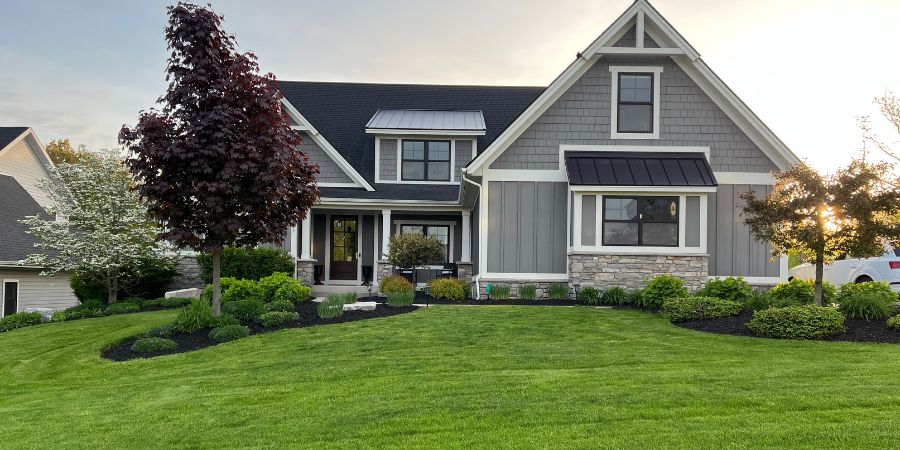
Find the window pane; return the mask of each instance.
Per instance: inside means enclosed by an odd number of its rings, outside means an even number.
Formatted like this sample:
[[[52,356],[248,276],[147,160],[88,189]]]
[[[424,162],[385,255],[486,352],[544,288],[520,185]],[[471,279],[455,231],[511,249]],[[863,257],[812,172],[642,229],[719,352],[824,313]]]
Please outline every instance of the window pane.
[[[402,179],[407,180],[424,180],[424,170],[425,162],[416,162],[404,161],[402,164]]]
[[[678,203],[677,199],[669,198],[645,198],[643,201],[642,213],[643,211],[643,221],[659,222],[663,221],[672,222],[677,222]]]
[[[638,105],[620,104],[618,111],[618,132],[644,132],[649,133],[653,131],[653,126],[652,122],[653,116],[653,105]]]
[[[440,241],[444,244],[444,253],[445,257],[449,258],[449,227],[443,226],[428,226],[426,229],[426,235],[434,237]]]
[[[608,198],[606,201],[606,210],[604,216],[606,220],[638,220],[638,204],[637,199]]]
[[[638,230],[639,224],[633,223],[603,222],[603,245],[638,245]]]
[[[439,180],[448,181],[450,177],[450,166],[449,162],[429,162],[428,169],[428,180]]]
[[[423,226],[419,225],[404,225],[402,226],[401,227],[401,234],[406,234],[415,233],[424,234],[423,231]]]
[[[428,143],[428,157],[429,161],[449,161],[450,155],[450,143],[442,141],[434,141]]]
[[[649,246],[678,246],[678,230],[677,223],[644,223],[642,230],[642,245]]]
[[[412,160],[425,160],[425,142],[421,141],[403,141],[403,159]]]

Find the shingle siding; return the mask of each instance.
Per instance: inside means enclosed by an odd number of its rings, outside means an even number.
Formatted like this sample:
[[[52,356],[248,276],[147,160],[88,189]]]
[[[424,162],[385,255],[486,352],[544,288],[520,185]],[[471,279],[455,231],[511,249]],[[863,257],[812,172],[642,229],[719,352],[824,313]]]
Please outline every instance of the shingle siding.
[[[398,139],[392,139],[380,138],[380,160],[379,162],[380,180],[385,181],[397,181],[397,157]]]
[[[612,47],[636,47],[636,29],[633,25]],[[659,46],[645,31],[644,36],[644,48],[659,48]]]
[[[493,169],[537,169],[558,170],[559,144],[593,145],[680,146],[710,146],[710,163],[715,171],[744,172],[766,172],[777,169],[773,163],[669,57],[642,57],[619,56],[603,58],[591,68],[489,166]],[[660,78],[660,140],[610,140],[611,76],[609,65],[639,65],[660,66],[664,68]]]
[[[0,174],[12,176],[42,207],[49,208],[53,202],[41,187],[41,182],[48,178],[47,161],[38,156],[41,152],[33,146],[29,139],[25,138],[0,153]]]
[[[472,140],[455,140],[455,165],[454,169],[456,173],[455,177],[455,181],[461,181],[462,179],[461,169],[465,167],[469,163],[472,158]]]
[[[301,150],[309,156],[311,162],[319,165],[320,172],[317,178],[318,182],[341,183],[352,183],[353,181],[321,147],[306,133],[301,133]]]

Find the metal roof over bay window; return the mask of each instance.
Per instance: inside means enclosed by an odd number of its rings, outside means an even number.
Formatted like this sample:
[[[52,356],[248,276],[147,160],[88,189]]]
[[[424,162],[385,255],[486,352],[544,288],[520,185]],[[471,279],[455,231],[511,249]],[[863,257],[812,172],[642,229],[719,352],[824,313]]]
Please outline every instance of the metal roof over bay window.
[[[389,134],[424,134],[447,135],[484,135],[486,130],[485,120],[482,111],[417,110],[387,109],[380,109],[371,117],[366,126],[366,133]]]
[[[703,153],[630,152],[565,152],[566,169],[570,185],[590,186],[645,187],[714,187],[718,185],[708,161]]]

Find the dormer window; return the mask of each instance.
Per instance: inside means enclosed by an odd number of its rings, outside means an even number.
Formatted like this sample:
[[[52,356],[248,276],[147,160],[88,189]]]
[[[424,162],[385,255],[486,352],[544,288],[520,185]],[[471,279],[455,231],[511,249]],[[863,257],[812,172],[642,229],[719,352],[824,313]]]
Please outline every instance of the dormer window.
[[[401,169],[403,181],[450,181],[450,141],[436,140],[402,140],[402,160]]]
[[[623,66],[609,66],[612,78],[611,88],[611,139],[659,139],[659,113],[660,109],[659,80],[663,67]]]

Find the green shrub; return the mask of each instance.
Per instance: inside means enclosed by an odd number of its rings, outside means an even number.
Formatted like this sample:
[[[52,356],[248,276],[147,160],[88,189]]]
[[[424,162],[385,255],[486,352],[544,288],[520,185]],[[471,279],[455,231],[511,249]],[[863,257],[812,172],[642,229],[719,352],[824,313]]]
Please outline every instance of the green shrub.
[[[159,261],[137,261],[130,267],[121,268],[119,278],[119,285],[123,287],[117,292],[118,298],[132,297],[155,298],[163,296],[177,273],[174,263]],[[102,283],[98,273],[84,272],[77,272],[70,277],[70,284],[76,297],[83,303],[95,299],[107,299],[108,295],[107,289]]]
[[[804,305],[770,308],[754,312],[753,317],[746,326],[758,335],[776,338],[799,339],[819,339],[844,331],[844,316],[838,311],[831,307],[821,307],[808,304]]]
[[[265,309],[269,312],[274,311],[281,311],[286,312],[295,311],[295,306],[291,302],[285,301],[275,301],[265,305]]]
[[[432,297],[440,299],[445,299],[459,301],[464,301],[467,297],[468,285],[465,281],[454,278],[438,278],[429,281],[429,292]]]
[[[491,300],[505,301],[510,299],[511,289],[509,285],[505,284],[493,284],[489,296]]]
[[[379,281],[379,290],[382,294],[386,294],[404,292],[411,292],[414,290],[412,284],[402,276],[396,275],[392,275],[385,277]]]
[[[177,344],[174,340],[158,337],[148,337],[136,340],[130,349],[134,352],[141,353],[148,353],[168,351],[174,350],[177,348]]]
[[[146,301],[146,299],[139,297],[129,297],[122,300],[120,300],[119,303],[126,303],[133,304],[139,307],[140,308]]]
[[[90,303],[86,303],[65,309],[65,310],[54,313],[52,320],[57,321],[75,320],[87,318],[96,317],[103,315],[103,308],[102,304],[92,302]]]
[[[248,300],[256,300],[260,302],[266,301],[263,290],[256,281],[244,279],[232,281],[227,290],[223,289],[222,298],[222,304],[228,304],[226,303]]]
[[[629,297],[625,290],[620,287],[611,287],[602,292],[601,303],[607,305],[613,305],[620,306],[628,303]]]
[[[309,300],[311,292],[310,288],[295,281],[294,283],[283,285],[277,289],[273,297],[273,301],[280,302],[288,302],[294,304],[302,303]]]
[[[519,299],[526,300],[537,300],[537,286],[533,284],[523,284],[518,289],[518,295]]]
[[[596,305],[600,304],[601,292],[597,289],[593,287],[587,286],[579,289],[577,295],[578,301],[584,304],[589,305]]]
[[[643,289],[637,289],[632,291],[628,296],[627,304],[636,305],[642,305]]]
[[[150,337],[171,338],[176,332],[174,324],[168,324],[150,330],[144,333],[144,337]]]
[[[227,291],[234,282],[238,281],[238,279],[231,277],[220,277],[220,289],[223,294]],[[205,287],[201,298],[205,299],[211,303],[213,286],[211,284],[207,284]]]
[[[287,273],[294,273],[294,260],[288,253],[281,249],[267,247],[249,248],[238,248],[228,247],[223,250],[221,261],[221,276],[252,280],[258,280],[278,272]],[[197,259],[200,269],[201,279],[207,284],[212,283],[212,258],[210,253],[201,253]]]
[[[900,331],[900,315],[897,315],[893,316],[887,320],[887,326],[890,328],[895,330]]]
[[[178,332],[183,333],[191,333],[211,326],[213,322],[212,310],[209,304],[204,300],[200,299],[196,299],[189,305],[182,310],[176,318],[173,324],[174,329]]]
[[[779,307],[814,304],[814,282],[797,278],[793,278],[790,282],[779,284],[766,293],[772,306]],[[823,305],[829,305],[835,303],[836,297],[836,291],[833,285],[827,282],[823,282]]]
[[[8,315],[0,319],[0,332],[10,331],[11,330],[41,324],[43,316],[38,312],[23,312]]]
[[[271,301],[274,297],[276,291],[281,287],[285,285],[298,283],[288,273],[282,272],[277,272],[268,276],[260,278],[258,282],[258,285],[261,290],[264,302]]]
[[[108,305],[104,311],[104,315],[115,315],[135,312],[139,311],[140,307],[136,304],[132,303],[113,303],[115,304]]]
[[[265,327],[274,327],[286,323],[299,320],[300,316],[296,311],[271,311],[260,315],[258,319],[259,324]]]
[[[414,300],[415,294],[414,292],[400,292],[398,293],[392,293],[387,295],[387,301],[388,305],[395,307],[400,307],[411,306]]]
[[[750,299],[753,291],[750,285],[741,277],[727,277],[709,280],[706,284],[697,294],[698,296],[713,297],[726,300],[744,303]]]
[[[232,325],[228,325],[217,327],[210,331],[209,338],[219,343],[231,341],[243,338],[249,336],[249,328],[245,326],[237,324]]]
[[[142,303],[142,308],[158,307],[165,308],[176,308],[189,305],[194,299],[192,298],[172,297],[170,298],[161,298],[146,300]]]
[[[62,322],[68,320],[66,313],[67,312],[60,310],[62,311],[56,311],[52,314],[51,318],[51,322]]]
[[[741,312],[742,306],[741,302],[720,299],[715,297],[691,296],[690,297],[674,298],[667,299],[663,302],[662,309],[662,315],[672,322],[680,322],[707,319],[737,315]]]
[[[744,309],[754,311],[766,309],[772,306],[772,301],[768,295],[764,292],[758,290],[754,290],[749,298],[745,301],[744,305]]]
[[[564,300],[568,299],[569,295],[569,287],[567,283],[552,283],[547,288],[547,297],[551,300]]]
[[[218,328],[226,326],[235,325],[241,325],[239,320],[233,316],[227,314],[223,314],[219,316],[214,316],[208,328]]]
[[[342,316],[343,314],[344,299],[340,295],[332,293],[330,294],[317,305],[317,313],[320,318],[332,318]]]
[[[684,286],[684,281],[670,275],[659,275],[649,282],[647,286],[643,289],[640,300],[637,304],[645,308],[660,308],[666,299],[675,298],[686,297],[690,294]]]
[[[244,299],[232,301],[224,304],[222,308],[224,312],[244,322],[254,321],[262,314],[266,312],[265,306],[259,298],[252,297]]]
[[[878,319],[885,319],[890,316],[898,302],[898,296],[886,282],[868,282],[864,283],[849,283],[842,285],[837,297],[838,308],[846,317],[869,320]]]

